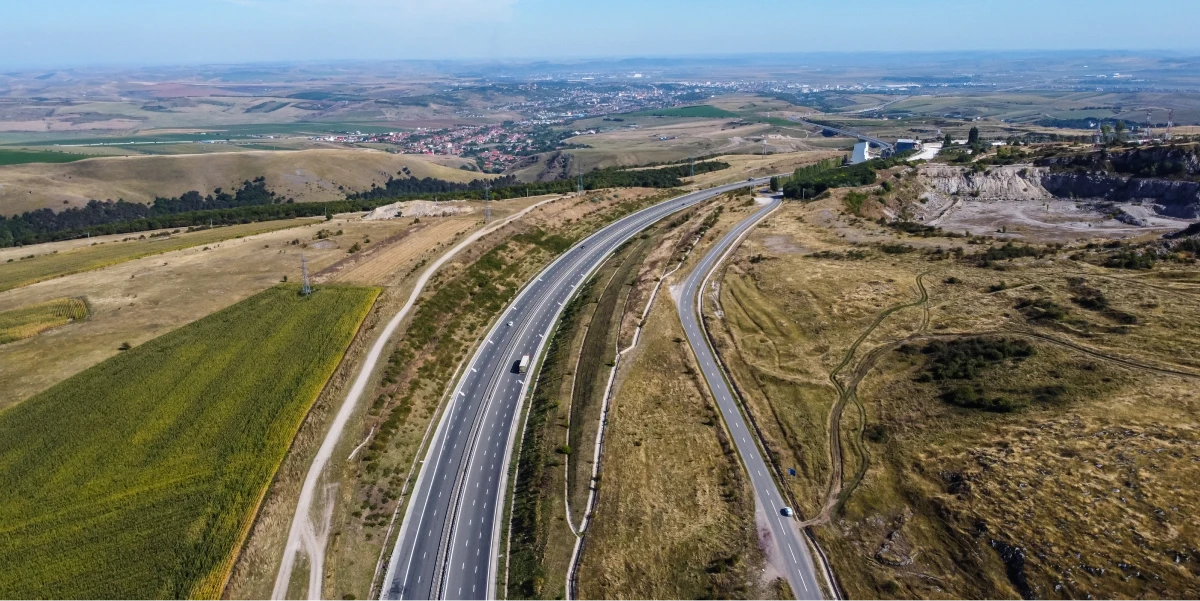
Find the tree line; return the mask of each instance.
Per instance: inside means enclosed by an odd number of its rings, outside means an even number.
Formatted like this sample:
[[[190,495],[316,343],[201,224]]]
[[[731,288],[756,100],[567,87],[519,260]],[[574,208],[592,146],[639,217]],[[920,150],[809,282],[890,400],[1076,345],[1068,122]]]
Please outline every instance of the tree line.
[[[227,225],[370,210],[382,205],[404,200],[447,198],[481,200],[488,194],[496,200],[538,195],[570,193],[577,189],[574,178],[524,184],[511,175],[486,182],[480,180],[464,183],[428,178],[390,178],[382,187],[374,186],[367,191],[347,194],[344,200],[324,202],[297,203],[291,198],[284,199],[267,189],[265,176],[245,181],[233,194],[218,188],[203,197],[198,191],[189,191],[177,197],[159,197],[149,204],[124,201],[89,201],[87,205],[56,212],[46,208],[7,217],[0,215],[0,247],[19,246],[77,238],[87,235],[123,234],[156,229]],[[683,185],[681,178],[690,175],[693,166],[681,165],[651,169],[603,168],[583,174],[585,190],[619,187],[673,188]],[[694,164],[695,173],[699,174],[728,168],[730,164],[719,161],[703,161]]]
[[[170,217],[191,214],[225,214],[229,211],[255,213],[243,209],[258,209],[292,203],[292,199],[284,199],[267,189],[265,179],[261,176],[245,182],[231,194],[220,188],[205,196],[196,191],[189,191],[177,197],[158,197],[148,204],[118,200],[90,200],[85,206],[69,208],[58,212],[45,208],[7,217],[0,215],[0,247],[30,244],[72,238],[87,232],[95,234],[120,233],[186,225]],[[171,221],[169,225],[146,225],[144,224]]]
[[[772,178],[771,186],[773,190],[782,190],[784,198],[805,200],[814,198],[831,188],[864,186],[875,183],[877,170],[886,169],[904,162],[913,153],[909,151],[886,158],[879,158],[848,166],[838,159],[827,159],[795,170],[791,177],[782,178],[778,177]]]

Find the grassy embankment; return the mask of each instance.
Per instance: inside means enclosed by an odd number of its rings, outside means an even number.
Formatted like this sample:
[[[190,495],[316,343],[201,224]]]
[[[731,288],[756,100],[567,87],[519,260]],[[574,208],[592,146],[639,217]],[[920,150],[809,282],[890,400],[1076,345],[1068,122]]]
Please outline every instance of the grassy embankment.
[[[12,259],[0,264],[0,292],[50,279],[109,266],[139,258],[186,248],[312,223],[313,219],[296,219],[284,221],[254,223],[207,229],[196,232],[184,232],[162,237],[150,238],[139,235],[126,236],[124,241],[114,241],[66,251],[36,254],[36,247],[28,247],[35,251],[25,258]]]
[[[105,361],[0,414],[0,562],[0,597],[152,598],[217,597],[269,483],[309,407],[339,362],[379,289],[327,287],[301,298],[296,286],[279,286]]]
[[[64,325],[72,321],[88,318],[89,309],[85,300],[81,298],[61,298],[30,306],[8,311],[0,312],[0,344],[18,341],[34,336],[46,330]]]
[[[1055,597],[1196,596],[1195,566],[1200,473],[1194,451],[1197,442],[1195,375],[1200,373],[1200,350],[1188,342],[1200,333],[1196,267],[1185,260],[1135,270],[1103,267],[1107,257],[1136,252],[1126,249],[1001,246],[982,238],[952,238],[931,228],[910,226],[911,236],[844,213],[838,197],[807,204],[790,204],[768,219],[734,257],[721,289],[725,320],[713,323],[720,349],[764,434],[773,460],[800,473],[789,486],[833,563],[833,569],[850,597],[1008,596]]]

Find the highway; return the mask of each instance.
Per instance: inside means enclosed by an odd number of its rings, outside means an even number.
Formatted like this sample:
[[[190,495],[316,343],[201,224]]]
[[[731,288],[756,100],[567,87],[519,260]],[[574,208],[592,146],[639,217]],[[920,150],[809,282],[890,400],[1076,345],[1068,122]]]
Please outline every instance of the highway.
[[[524,398],[536,375],[538,359],[562,310],[575,291],[615,249],[653,223],[677,211],[727,191],[745,187],[750,182],[739,182],[680,196],[619,219],[567,250],[526,285],[497,321],[464,368],[436,428],[413,489],[388,566],[381,593],[384,599],[464,599],[495,598],[502,512],[507,484],[506,480]],[[536,359],[527,374],[516,373],[515,367],[525,353]],[[753,182],[759,186],[768,180],[760,179]]]
[[[758,447],[754,433],[747,425],[700,322],[701,316],[698,303],[714,270],[734,247],[737,240],[782,201],[775,198],[725,235],[703,258],[683,284],[678,310],[687,338],[702,373],[717,404],[751,480],[757,501],[761,506],[769,523],[779,562],[774,562],[785,567],[785,575],[797,599],[821,599],[822,595],[808,547],[795,519],[784,517],[781,513],[786,504]]]
[[[894,150],[894,145],[879,138],[866,135],[850,129],[838,128],[820,124],[805,120],[799,117],[789,116],[788,120],[814,127],[818,127],[839,133],[848,137],[852,137],[875,144],[886,150]]]

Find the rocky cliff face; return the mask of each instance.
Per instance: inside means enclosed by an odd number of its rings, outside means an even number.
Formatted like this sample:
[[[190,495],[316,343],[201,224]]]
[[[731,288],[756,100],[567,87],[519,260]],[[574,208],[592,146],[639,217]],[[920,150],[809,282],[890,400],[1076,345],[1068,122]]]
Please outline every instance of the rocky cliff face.
[[[1042,186],[1050,193],[1057,197],[1096,198],[1121,202],[1138,202],[1144,200],[1151,200],[1157,213],[1173,217],[1190,219],[1200,217],[1200,183],[1173,180],[1130,178],[1104,174],[1084,173],[1048,173],[1042,176]]]
[[[1041,179],[1047,170],[1025,165],[1001,166],[990,168],[986,171],[973,173],[966,168],[933,164],[922,166],[920,173],[930,186],[942,194],[977,197],[981,199],[1006,200],[1034,200],[1050,198],[1051,194],[1041,185]]]
[[[1155,146],[1128,149],[1104,149],[1087,153],[1041,158],[1036,161],[1037,166],[1050,168],[1055,171],[1104,172],[1109,174],[1147,178],[1156,178],[1185,180],[1200,177],[1200,155],[1195,144]]]
[[[1101,199],[1118,202],[1134,202],[1151,201],[1157,213],[1172,217],[1193,219],[1200,217],[1200,182],[1146,178],[1131,178],[1106,173],[1094,172],[1059,171],[1031,165],[1000,166],[973,173],[968,168],[931,164],[922,167],[920,174],[930,188],[942,194],[973,197],[983,200],[1042,200],[1052,198]]]

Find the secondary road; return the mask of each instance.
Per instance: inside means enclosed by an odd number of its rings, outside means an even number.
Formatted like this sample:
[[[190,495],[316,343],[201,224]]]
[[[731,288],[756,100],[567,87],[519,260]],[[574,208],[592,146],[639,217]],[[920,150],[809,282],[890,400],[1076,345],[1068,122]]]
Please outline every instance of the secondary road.
[[[501,518],[508,470],[523,400],[536,375],[536,365],[523,375],[514,368],[524,354],[536,359],[544,348],[556,320],[575,291],[616,248],[652,224],[673,213],[724,192],[747,186],[752,182],[740,182],[687,194],[628,215],[600,230],[562,254],[523,289],[487,335],[464,370],[439,421],[410,498],[383,585],[383,599],[467,599],[494,598]],[[760,185],[768,180],[759,178],[752,183]]]
[[[795,519],[783,516],[782,511],[786,504],[756,443],[754,432],[747,425],[700,322],[699,303],[712,273],[741,237],[767,214],[779,206],[780,200],[775,198],[731,230],[705,255],[683,284],[678,310],[688,341],[749,475],[758,502],[766,513],[775,546],[789,584],[798,599],[821,599],[822,595],[807,545]]]

